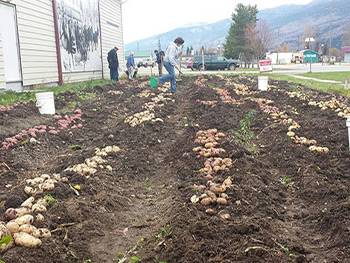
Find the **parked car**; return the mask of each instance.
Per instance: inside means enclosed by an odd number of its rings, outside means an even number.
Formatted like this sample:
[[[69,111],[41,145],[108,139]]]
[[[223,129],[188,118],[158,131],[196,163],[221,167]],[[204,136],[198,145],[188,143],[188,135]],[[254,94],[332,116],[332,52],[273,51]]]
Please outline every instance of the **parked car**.
[[[220,69],[224,70],[227,69],[232,71],[236,69],[236,68],[240,66],[238,60],[230,59],[228,59],[221,55],[204,55],[204,66],[206,70],[210,70],[211,69],[216,70]],[[203,59],[201,55],[197,55],[199,56],[194,56],[192,59],[193,63],[192,67],[193,71],[195,69],[200,70],[202,67],[202,61]]]
[[[146,67],[150,66],[153,67],[154,67],[155,63],[156,62],[149,58],[146,59],[143,59],[137,63],[137,67],[140,68],[141,66]]]

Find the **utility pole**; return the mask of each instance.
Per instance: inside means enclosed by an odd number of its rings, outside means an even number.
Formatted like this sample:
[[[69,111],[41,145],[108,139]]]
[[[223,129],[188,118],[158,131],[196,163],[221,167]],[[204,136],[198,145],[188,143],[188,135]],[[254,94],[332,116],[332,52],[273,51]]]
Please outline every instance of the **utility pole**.
[[[300,36],[298,33],[297,38],[297,44],[298,48],[297,51],[299,52],[300,51],[299,46],[300,42],[299,44],[300,40]]]
[[[276,61],[278,65],[279,63],[279,57],[280,43],[280,28],[278,28],[278,42],[277,57],[277,61]]]
[[[161,52],[161,44],[159,36],[158,39],[158,51]]]
[[[312,60],[312,55],[313,54],[309,53],[310,55],[309,54],[310,62],[310,74],[312,72],[311,68]],[[309,51],[310,53],[311,51],[310,47],[311,43],[311,34],[309,31]]]
[[[330,17],[331,15],[330,24],[330,29],[329,44],[329,64],[331,64],[331,54],[332,38],[332,31],[333,15],[333,7],[331,7],[330,10]]]

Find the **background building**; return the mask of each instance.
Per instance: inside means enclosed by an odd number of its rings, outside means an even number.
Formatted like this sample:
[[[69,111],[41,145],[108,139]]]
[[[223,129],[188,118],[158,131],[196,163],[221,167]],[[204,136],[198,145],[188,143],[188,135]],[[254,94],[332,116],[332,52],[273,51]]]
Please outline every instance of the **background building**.
[[[341,51],[344,53],[344,62],[349,63],[350,63],[350,46],[345,46],[347,47],[342,47]]]
[[[36,85],[55,85],[65,83],[83,81],[98,78],[109,78],[109,72],[107,58],[108,51],[115,46],[119,47],[118,54],[121,66],[125,64],[124,58],[122,16],[122,5],[121,0],[16,0],[6,1],[0,0],[0,89],[12,89],[20,91],[25,87]]]

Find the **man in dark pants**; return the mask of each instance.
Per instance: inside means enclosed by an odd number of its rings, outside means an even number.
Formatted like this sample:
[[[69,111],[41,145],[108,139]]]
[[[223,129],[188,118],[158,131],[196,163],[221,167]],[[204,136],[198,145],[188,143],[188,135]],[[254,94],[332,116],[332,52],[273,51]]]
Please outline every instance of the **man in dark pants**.
[[[117,53],[118,48],[116,47],[113,48],[113,49],[108,52],[108,56],[107,59],[109,64],[110,72],[110,78],[115,81],[118,81],[119,77],[118,71],[119,63]]]
[[[163,65],[162,60],[162,56],[161,54],[162,52],[159,53],[158,50],[154,50],[154,52],[156,56],[156,62],[158,65],[159,76],[162,76],[162,71]]]

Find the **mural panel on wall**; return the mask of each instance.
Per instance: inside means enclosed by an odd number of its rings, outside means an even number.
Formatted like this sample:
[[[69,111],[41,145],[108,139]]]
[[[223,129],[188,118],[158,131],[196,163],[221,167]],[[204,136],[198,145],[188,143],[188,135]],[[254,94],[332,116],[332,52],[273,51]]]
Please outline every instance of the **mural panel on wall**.
[[[59,31],[60,46],[62,65],[62,71],[66,72],[89,71],[102,70],[101,55],[99,18],[98,5],[98,0],[57,0],[57,15]]]

